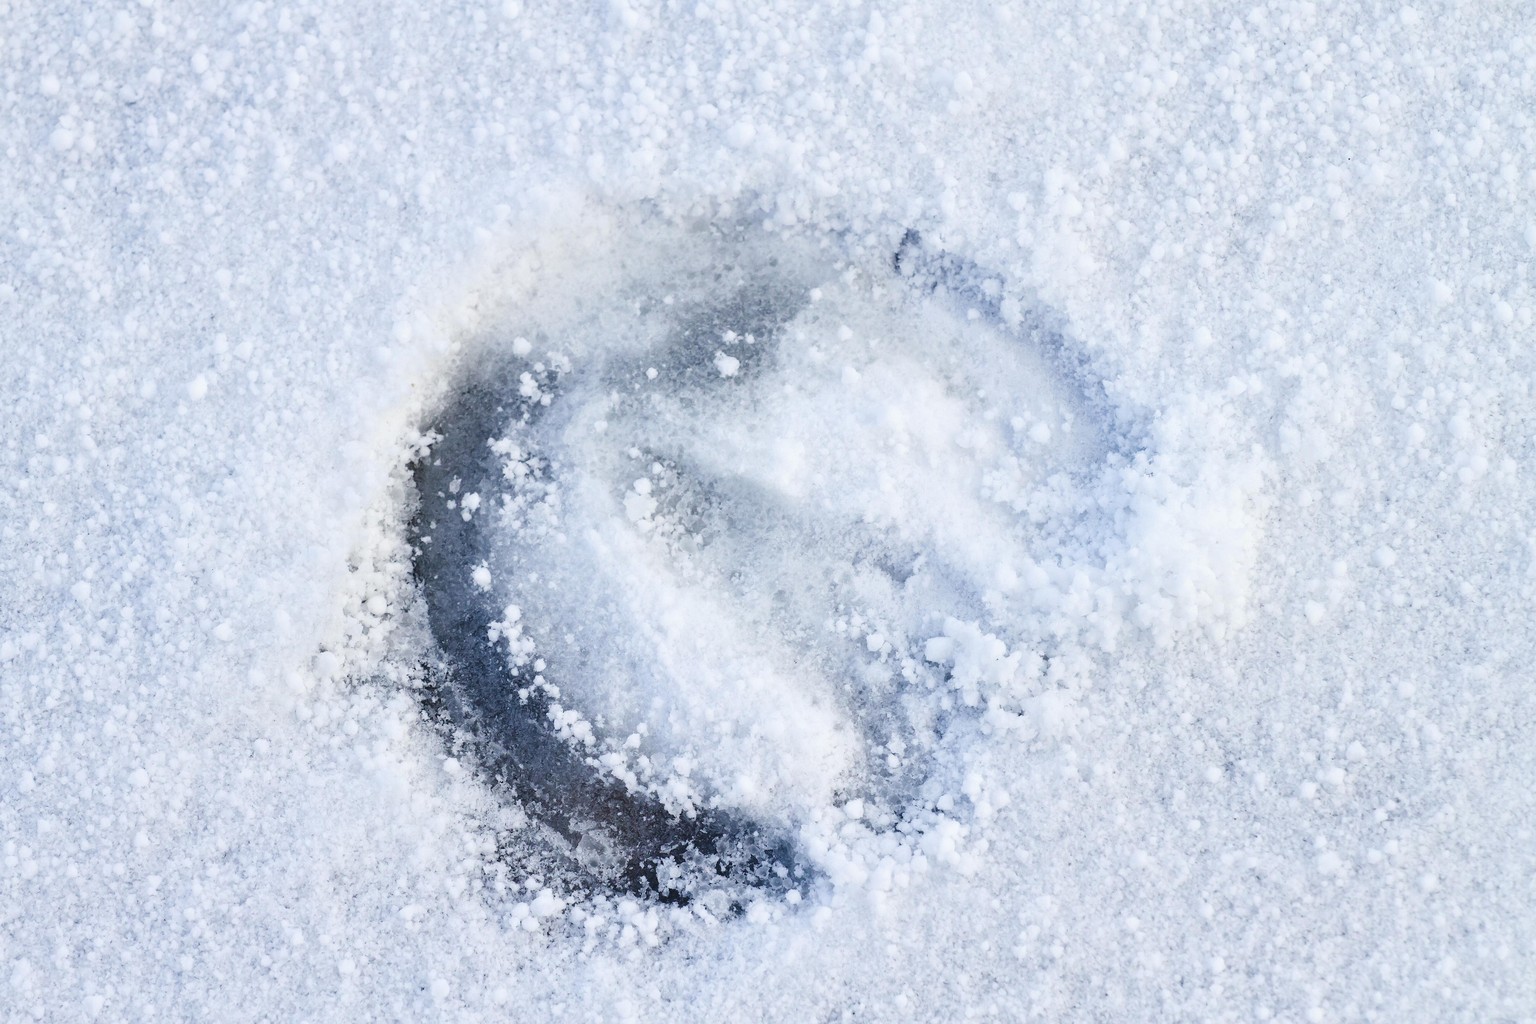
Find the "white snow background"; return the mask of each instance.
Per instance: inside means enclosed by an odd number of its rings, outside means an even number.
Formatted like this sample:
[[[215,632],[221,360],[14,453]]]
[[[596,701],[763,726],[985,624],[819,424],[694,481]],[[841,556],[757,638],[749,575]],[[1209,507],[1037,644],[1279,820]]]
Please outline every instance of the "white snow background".
[[[1536,14],[1527,4],[837,3],[173,4],[8,4],[0,20],[0,1016],[7,1020],[1536,1020],[1536,628],[1532,267],[1536,256]],[[678,799],[719,799],[789,823],[820,874],[802,897],[711,922],[686,910],[571,900],[496,872],[492,830],[508,813],[420,717],[412,682],[403,454],[466,346],[535,309],[596,300],[638,260],[633,238],[685,237],[700,224],[749,224],[765,245],[821,254],[825,317],[798,324],[808,361],[749,383],[723,346],[712,366],[745,403],[672,427],[699,455],[793,508],[838,512],[957,566],[969,604],[911,591],[882,603],[891,622],[842,621],[873,664],[908,657],[912,714],[954,715],[922,754],[925,816],[899,851],[858,798],[884,754],[811,713],[838,679],[780,671],[796,645],[750,617],[714,622],[720,595],[657,554],[646,500],[573,506],[578,525],[615,530],[609,584],[672,587],[682,621],[650,635],[663,655],[687,662],[678,631],[710,642],[655,694],[673,713],[653,741],[659,762],[686,755],[725,675],[760,686],[724,747],[698,735],[700,770],[672,762]],[[989,280],[983,295],[926,305],[880,275],[910,230]],[[794,551],[807,577],[838,571],[846,550]],[[1054,362],[1030,346],[1036,321],[1060,337]],[[661,289],[675,258],[663,243],[646,271]],[[578,371],[609,350],[569,342]]]

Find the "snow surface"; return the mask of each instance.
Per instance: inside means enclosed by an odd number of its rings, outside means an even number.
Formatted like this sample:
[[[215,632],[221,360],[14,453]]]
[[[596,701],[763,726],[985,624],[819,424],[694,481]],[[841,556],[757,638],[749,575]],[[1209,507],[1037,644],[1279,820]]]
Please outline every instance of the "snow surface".
[[[733,3],[172,5],[14,5],[0,18],[0,543],[0,1015],[6,1019],[883,1020],[1536,1020],[1536,702],[1533,272],[1536,250],[1536,16],[1524,5]],[[453,499],[499,538],[463,578],[510,608],[486,632],[560,687],[560,735],[604,770],[672,807],[719,807],[792,835],[805,881],[728,907],[574,889],[540,867],[537,831],[434,722],[423,667],[432,647],[411,565],[412,463],[430,455],[429,424],[493,343],[526,366],[505,387],[548,413],[492,437],[505,491]]]

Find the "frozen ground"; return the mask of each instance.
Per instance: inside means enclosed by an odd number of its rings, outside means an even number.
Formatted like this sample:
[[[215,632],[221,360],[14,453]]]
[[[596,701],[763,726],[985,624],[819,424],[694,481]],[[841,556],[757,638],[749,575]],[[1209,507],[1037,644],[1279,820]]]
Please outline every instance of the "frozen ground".
[[[1536,18],[1526,5],[754,4],[190,5],[13,4],[0,27],[0,1017],[9,1020],[1536,1020],[1536,446]]]

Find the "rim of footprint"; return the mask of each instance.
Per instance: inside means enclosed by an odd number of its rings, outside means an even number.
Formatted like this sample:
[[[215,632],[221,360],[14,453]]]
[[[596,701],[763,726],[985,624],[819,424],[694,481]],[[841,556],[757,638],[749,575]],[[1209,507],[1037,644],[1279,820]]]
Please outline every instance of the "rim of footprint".
[[[969,870],[981,852],[975,829],[1007,801],[1006,788],[979,781],[975,763],[998,736],[1045,741],[1069,725],[1084,664],[1081,636],[1050,625],[1071,575],[1096,558],[1110,524],[1098,495],[1109,467],[1130,463],[1061,331],[1000,297],[999,281],[909,235],[887,260],[857,262],[827,240],[787,240],[735,222],[681,225],[637,213],[583,219],[580,230],[548,233],[500,266],[414,439],[414,501],[407,532],[432,643],[424,662],[426,700],[454,753],[520,815],[497,853],[564,901],[592,898],[671,904],[708,918],[775,913],[850,885],[889,891],[938,866]]]

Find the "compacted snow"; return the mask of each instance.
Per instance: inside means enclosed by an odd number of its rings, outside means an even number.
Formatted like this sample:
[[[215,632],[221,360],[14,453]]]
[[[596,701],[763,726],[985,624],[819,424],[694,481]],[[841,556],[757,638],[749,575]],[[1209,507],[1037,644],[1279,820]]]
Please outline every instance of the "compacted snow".
[[[1519,5],[709,3],[178,5],[145,0],[121,6],[14,5],[0,26],[0,1018],[8,1020],[1536,1020],[1536,285],[1536,15]]]

